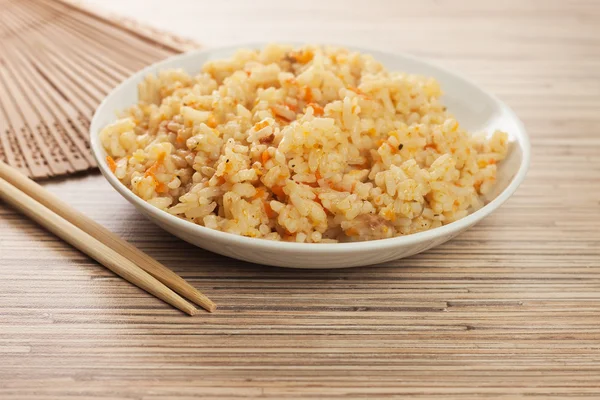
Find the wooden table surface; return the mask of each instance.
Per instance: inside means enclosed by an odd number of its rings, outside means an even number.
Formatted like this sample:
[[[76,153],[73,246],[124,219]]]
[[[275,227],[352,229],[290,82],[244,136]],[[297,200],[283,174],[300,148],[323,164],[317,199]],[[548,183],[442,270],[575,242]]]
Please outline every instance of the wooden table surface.
[[[532,138],[533,158],[529,176],[511,200],[489,219],[449,243],[412,258],[379,266],[345,270],[288,270],[249,264],[206,252],[174,238],[144,219],[97,174],[47,182],[48,189],[175,270],[218,303],[218,312],[189,318],[127,283],[12,210],[0,203],[0,399],[132,399],[261,397],[272,398],[404,397],[475,398],[555,398],[600,396],[600,1],[497,1],[403,0],[279,2],[274,0],[213,2],[96,0],[105,8],[199,40],[208,46],[255,40],[347,43],[393,51],[409,52],[462,72],[506,101],[523,120]]]

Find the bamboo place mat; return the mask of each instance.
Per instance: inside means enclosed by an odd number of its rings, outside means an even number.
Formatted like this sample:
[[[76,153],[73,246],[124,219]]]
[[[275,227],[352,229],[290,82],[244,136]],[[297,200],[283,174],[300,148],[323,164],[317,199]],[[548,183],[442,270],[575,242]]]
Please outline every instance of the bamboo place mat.
[[[101,13],[68,0],[38,0],[34,1],[0,0],[0,159],[17,168],[32,178],[54,177],[95,168],[96,164],[89,150],[88,129],[94,110],[109,91],[130,74],[161,59],[198,47],[196,43],[139,24],[134,21]]]

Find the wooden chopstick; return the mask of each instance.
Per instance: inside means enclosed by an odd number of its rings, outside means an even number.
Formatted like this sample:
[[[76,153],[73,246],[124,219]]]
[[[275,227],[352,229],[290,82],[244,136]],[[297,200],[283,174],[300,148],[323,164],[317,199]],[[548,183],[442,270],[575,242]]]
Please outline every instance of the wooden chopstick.
[[[193,306],[131,261],[104,244],[51,211],[0,177],[0,198],[7,202],[27,216],[81,251],[87,254],[118,275],[130,282],[168,303],[190,315],[196,315],[198,310]]]
[[[8,165],[0,161],[0,178],[8,182],[8,186],[13,186],[37,203],[54,213],[61,219],[68,221],[67,223],[102,245],[123,259],[140,267],[146,272],[182,296],[211,312],[215,310],[216,306],[213,302],[178,275],[151,257],[117,236],[104,227],[78,211],[68,206],[53,194],[44,189],[39,185]],[[61,237],[63,237],[52,229],[47,228]],[[93,255],[88,253],[94,258],[101,262]],[[44,223],[36,219],[42,225]]]

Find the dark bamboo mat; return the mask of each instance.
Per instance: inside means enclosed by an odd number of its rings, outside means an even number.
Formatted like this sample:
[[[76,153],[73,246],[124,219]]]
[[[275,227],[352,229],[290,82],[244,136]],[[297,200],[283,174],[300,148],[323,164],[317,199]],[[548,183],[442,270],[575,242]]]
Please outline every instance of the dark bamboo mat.
[[[123,79],[147,65],[162,59],[197,47],[196,43],[148,27],[131,20],[100,13],[78,4],[64,0],[38,0],[32,1],[0,0],[0,159],[17,168],[32,178],[54,177],[95,168],[96,164],[89,151],[88,132],[89,124],[94,111],[106,94]]]

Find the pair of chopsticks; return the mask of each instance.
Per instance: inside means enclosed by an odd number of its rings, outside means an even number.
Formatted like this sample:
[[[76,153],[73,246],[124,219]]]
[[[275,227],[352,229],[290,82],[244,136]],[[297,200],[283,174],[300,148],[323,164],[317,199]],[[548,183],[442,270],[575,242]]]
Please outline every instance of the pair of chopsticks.
[[[185,300],[179,294],[212,313],[217,306],[209,299],[172,271],[129,243],[123,240],[83,214],[71,208],[54,195],[10,166],[0,161],[0,198],[48,230],[88,255],[121,277],[171,305],[190,315],[196,315],[198,311],[194,306]]]

